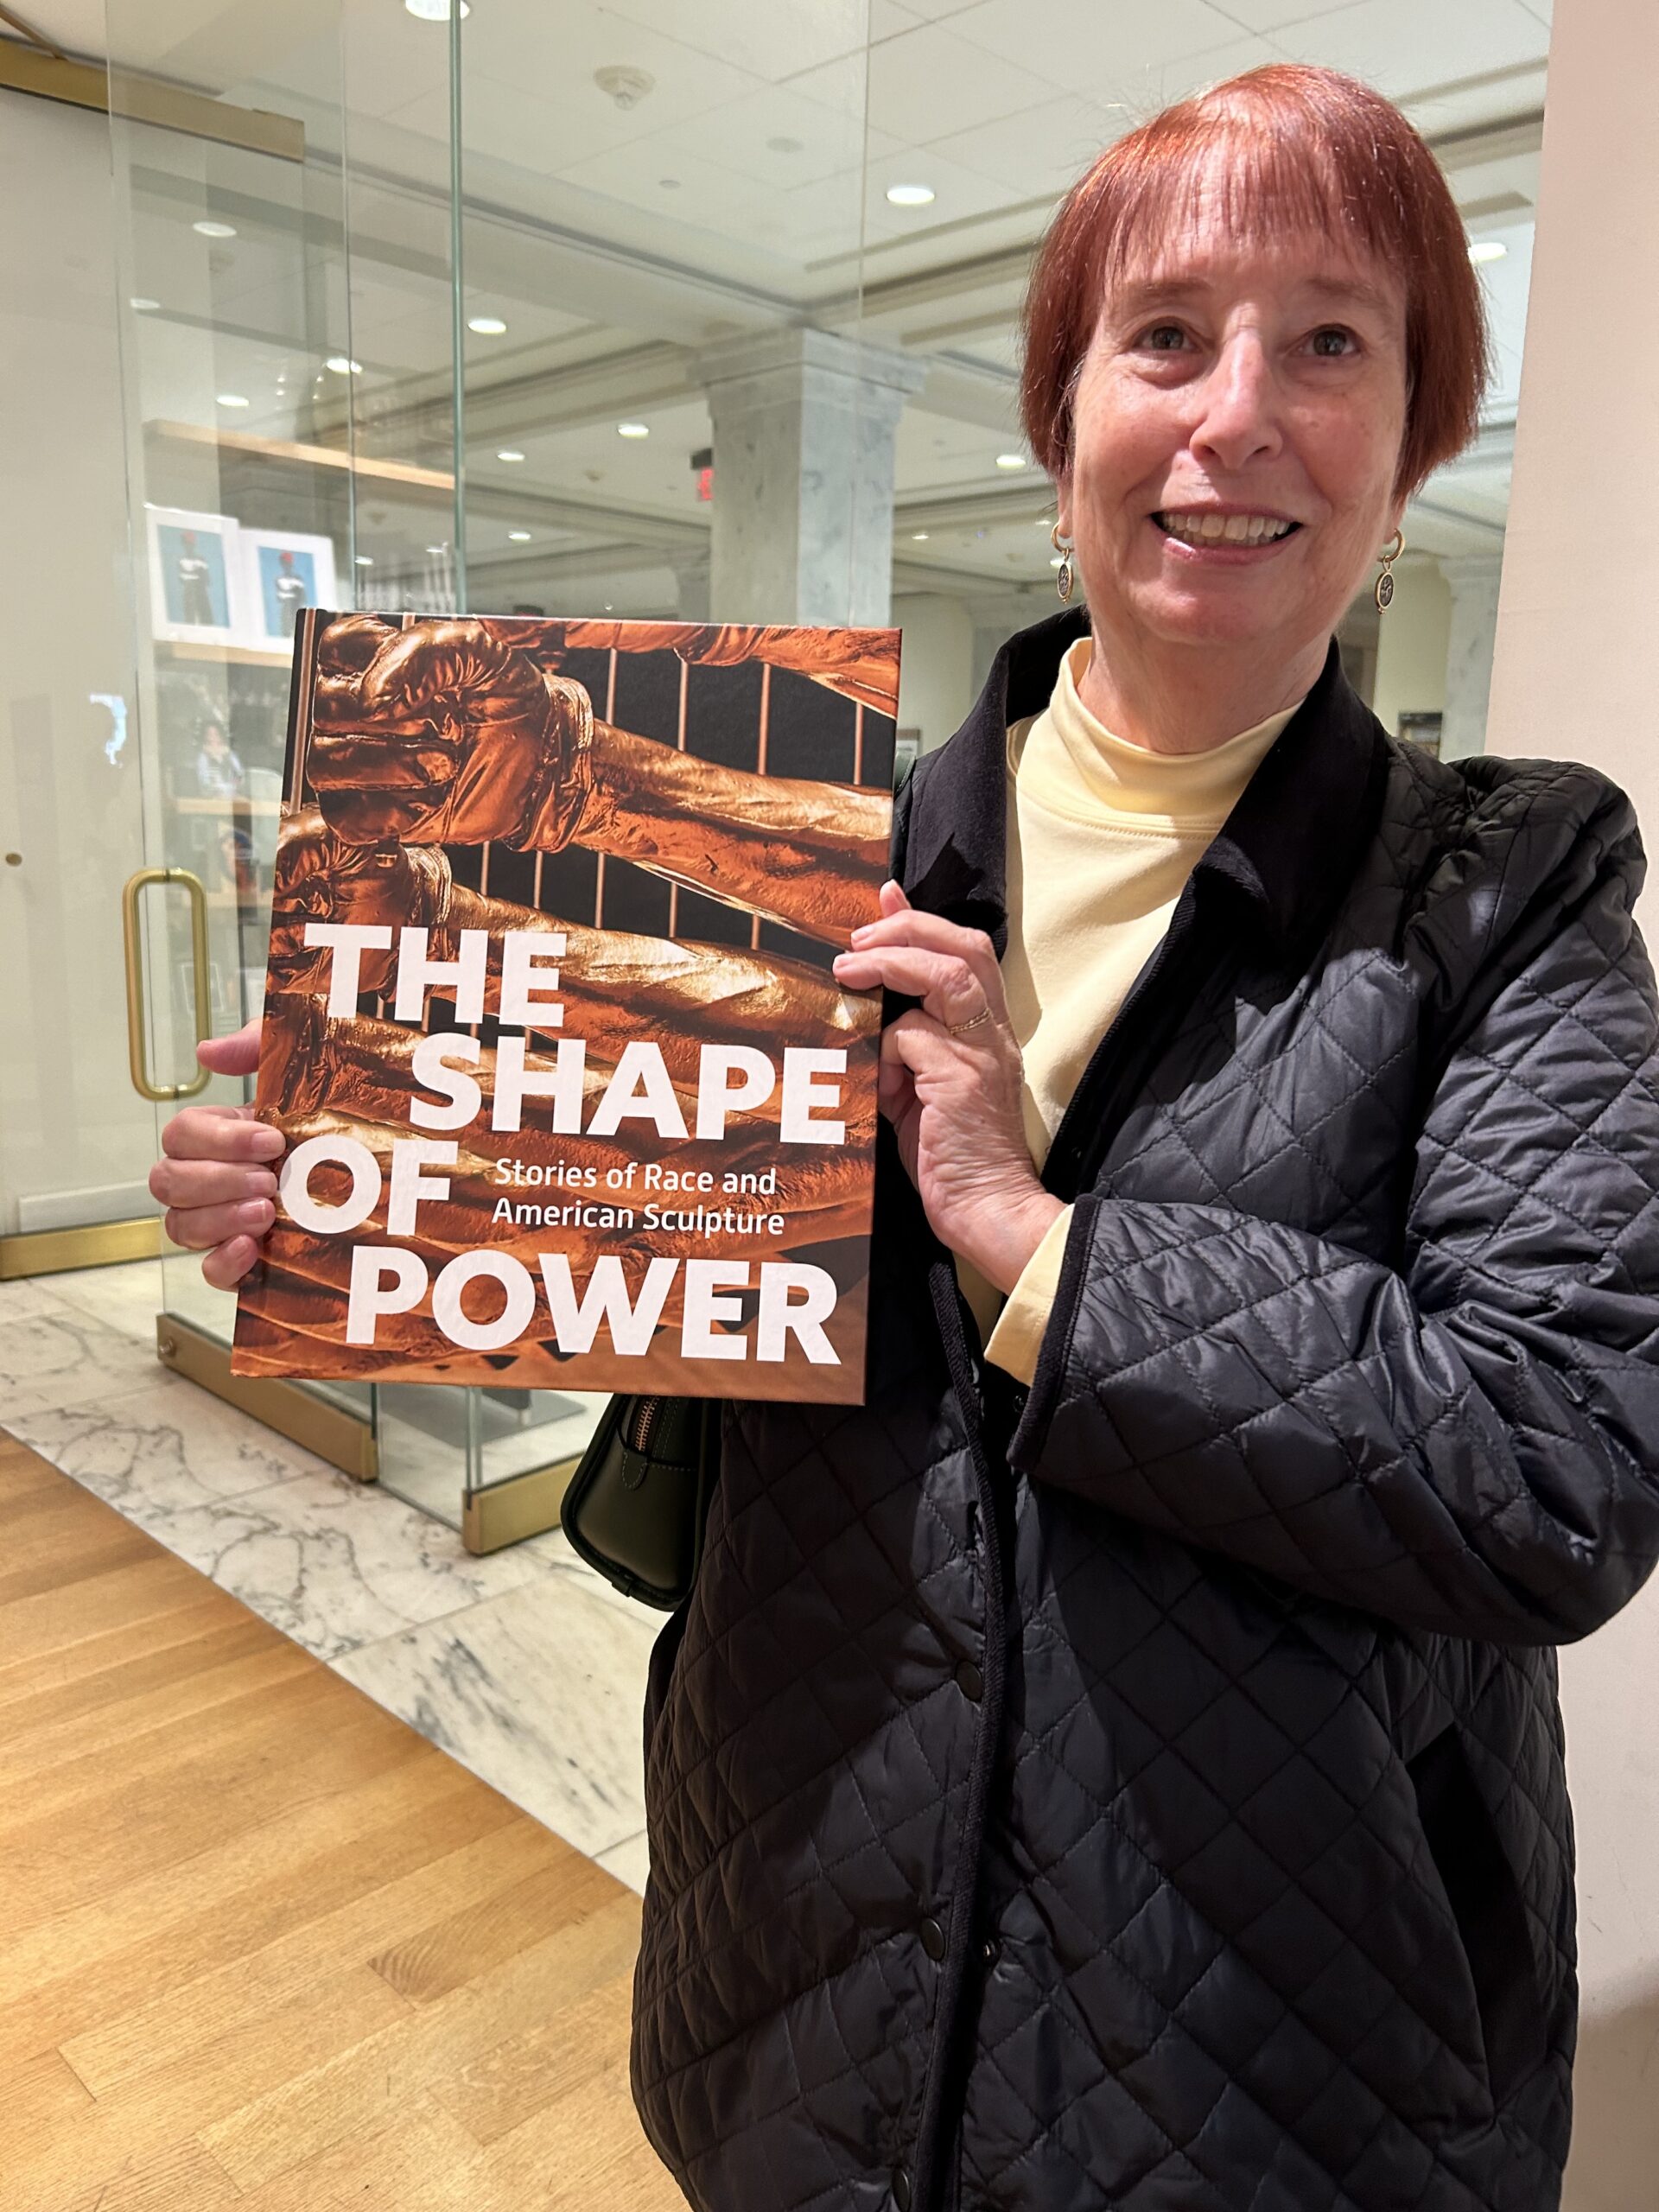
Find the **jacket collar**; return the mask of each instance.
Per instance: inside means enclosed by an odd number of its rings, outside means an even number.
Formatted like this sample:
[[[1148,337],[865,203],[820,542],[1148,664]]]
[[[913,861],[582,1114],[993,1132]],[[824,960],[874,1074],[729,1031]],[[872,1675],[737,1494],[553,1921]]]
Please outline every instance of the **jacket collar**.
[[[1194,868],[1194,879],[1234,898],[1280,951],[1306,942],[1328,918],[1376,823],[1387,764],[1387,740],[1381,726],[1347,683],[1334,639],[1314,686],[1262,761],[1224,825]],[[1088,628],[1086,610],[1069,609],[1012,637],[998,652],[977,702],[949,745],[918,765],[913,779],[902,880],[912,902],[991,934],[1000,957],[1006,948],[1006,733],[1011,723],[1039,712],[1050,698],[1065,652]]]

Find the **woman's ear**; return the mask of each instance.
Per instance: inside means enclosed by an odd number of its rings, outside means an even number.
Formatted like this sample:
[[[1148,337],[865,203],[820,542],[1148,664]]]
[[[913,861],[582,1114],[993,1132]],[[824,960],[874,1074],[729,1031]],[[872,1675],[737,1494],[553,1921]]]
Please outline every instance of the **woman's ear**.
[[[1065,474],[1055,480],[1057,527],[1059,537],[1065,541],[1073,541],[1072,517],[1072,485],[1071,472],[1068,469]]]

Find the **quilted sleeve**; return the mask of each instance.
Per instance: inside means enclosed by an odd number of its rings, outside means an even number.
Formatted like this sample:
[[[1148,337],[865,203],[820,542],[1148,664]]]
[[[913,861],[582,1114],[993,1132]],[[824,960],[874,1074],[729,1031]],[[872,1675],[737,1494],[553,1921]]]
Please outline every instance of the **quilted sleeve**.
[[[1425,1117],[1399,1270],[1300,1230],[1219,1205],[1080,1198],[1075,1210],[1057,1302],[1010,1456],[1020,1471],[1313,1594],[1421,1630],[1520,1644],[1569,1641],[1595,1630],[1633,1595],[1659,1559],[1659,1072],[1653,977],[1629,909],[1642,864],[1633,830],[1581,869],[1573,901],[1549,909],[1451,1052]]]

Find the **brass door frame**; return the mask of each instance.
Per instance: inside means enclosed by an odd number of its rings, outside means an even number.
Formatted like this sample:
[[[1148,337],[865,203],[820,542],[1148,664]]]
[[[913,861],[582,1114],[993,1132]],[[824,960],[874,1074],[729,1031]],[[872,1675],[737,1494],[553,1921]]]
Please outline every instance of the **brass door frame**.
[[[157,1356],[162,1363],[362,1483],[375,1483],[378,1475],[378,1446],[371,1422],[292,1383],[271,1379],[238,1377],[231,1373],[229,1348],[195,1325],[164,1311],[156,1316]]]

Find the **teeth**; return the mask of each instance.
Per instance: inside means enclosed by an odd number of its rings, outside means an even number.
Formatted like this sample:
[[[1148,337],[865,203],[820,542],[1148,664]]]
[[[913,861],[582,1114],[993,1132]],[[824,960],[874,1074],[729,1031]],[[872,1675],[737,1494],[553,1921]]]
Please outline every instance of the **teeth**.
[[[1256,515],[1223,516],[1211,511],[1186,512],[1166,512],[1156,518],[1168,533],[1192,544],[1223,541],[1249,545],[1275,541],[1287,534],[1294,525],[1273,517]]]

